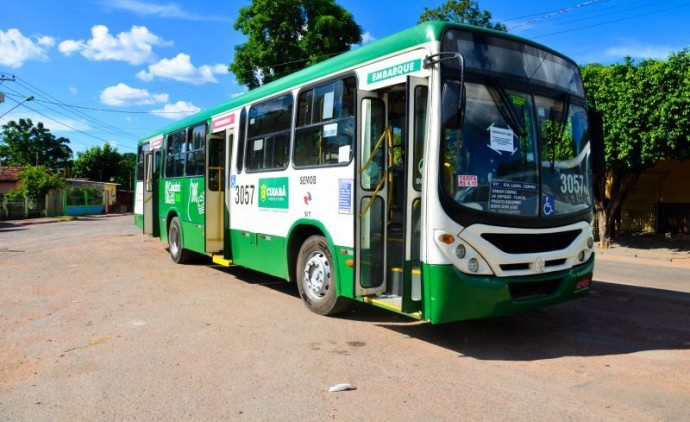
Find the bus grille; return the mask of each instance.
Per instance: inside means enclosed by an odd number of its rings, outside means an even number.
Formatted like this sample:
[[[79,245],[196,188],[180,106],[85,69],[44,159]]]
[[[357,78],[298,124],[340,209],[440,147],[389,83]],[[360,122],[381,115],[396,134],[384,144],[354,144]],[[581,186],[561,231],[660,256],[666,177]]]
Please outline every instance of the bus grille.
[[[493,233],[485,233],[480,236],[499,249],[504,252],[514,254],[535,253],[539,253],[560,250],[567,248],[580,234],[582,230],[573,230],[564,232],[536,234],[515,234]]]
[[[535,282],[522,282],[508,283],[508,286],[512,299],[523,299],[543,297],[550,296],[558,290],[561,284],[561,279],[553,279],[555,280],[550,280]]]

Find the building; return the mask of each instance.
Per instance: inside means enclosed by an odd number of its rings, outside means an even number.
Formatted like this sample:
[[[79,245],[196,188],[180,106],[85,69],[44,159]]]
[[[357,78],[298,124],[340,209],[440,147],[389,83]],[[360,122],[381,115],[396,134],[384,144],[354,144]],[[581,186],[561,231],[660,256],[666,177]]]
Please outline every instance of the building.
[[[23,170],[23,167],[4,166],[0,166],[0,196],[1,196],[10,191],[17,188],[19,186],[20,174]]]
[[[690,161],[681,162],[672,160],[661,160],[652,168],[643,172],[635,186],[629,194],[622,207],[621,216],[621,229],[625,231],[640,231],[667,234],[690,234],[690,190],[688,186],[688,176],[690,176]]]

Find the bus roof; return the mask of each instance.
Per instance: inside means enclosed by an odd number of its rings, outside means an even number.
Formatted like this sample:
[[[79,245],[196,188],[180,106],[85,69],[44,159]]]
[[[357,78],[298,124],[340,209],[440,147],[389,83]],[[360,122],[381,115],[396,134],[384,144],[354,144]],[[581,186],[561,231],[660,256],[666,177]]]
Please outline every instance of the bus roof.
[[[507,38],[542,49],[570,61],[571,59],[547,47],[529,40],[506,33],[478,27],[441,21],[426,22],[355,49],[301,70],[262,86],[237,96],[223,103],[204,110],[166,126],[155,132],[140,139],[140,143],[158,136],[206,121],[217,114],[237,108],[257,100],[262,99],[295,87],[388,55],[423,44],[430,42],[440,41],[445,31],[450,28],[461,29],[473,32],[484,32],[498,37]]]

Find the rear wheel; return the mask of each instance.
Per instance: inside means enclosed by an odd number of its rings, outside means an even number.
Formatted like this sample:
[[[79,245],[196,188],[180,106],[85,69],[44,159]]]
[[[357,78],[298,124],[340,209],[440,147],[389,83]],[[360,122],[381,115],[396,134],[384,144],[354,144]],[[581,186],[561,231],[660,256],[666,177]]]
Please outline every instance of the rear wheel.
[[[320,315],[335,315],[343,312],[348,309],[351,303],[348,299],[337,295],[336,280],[336,275],[332,257],[326,239],[321,236],[311,236],[302,244],[297,260],[297,281],[299,293],[305,304],[310,310]]]
[[[192,256],[191,252],[183,248],[181,229],[178,217],[175,217],[171,220],[168,232],[168,242],[170,255],[173,261],[179,264],[187,263],[191,261]]]

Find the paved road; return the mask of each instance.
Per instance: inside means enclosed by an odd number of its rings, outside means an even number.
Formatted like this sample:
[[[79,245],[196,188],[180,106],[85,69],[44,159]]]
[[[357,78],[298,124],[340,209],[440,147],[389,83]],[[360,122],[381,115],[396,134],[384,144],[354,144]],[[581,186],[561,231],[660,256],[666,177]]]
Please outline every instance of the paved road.
[[[391,419],[406,421],[475,419],[554,420],[686,420],[690,410],[690,272],[682,267],[642,265],[605,260],[598,263],[593,293],[587,298],[540,311],[496,319],[430,326],[361,304],[343,318],[325,318],[309,313],[299,300],[295,286],[242,269],[222,269],[208,265],[177,266],[168,258],[164,244],[136,233],[129,216],[0,229],[0,421],[85,420],[338,420]],[[357,390],[328,394],[327,387],[340,383],[353,383]]]

